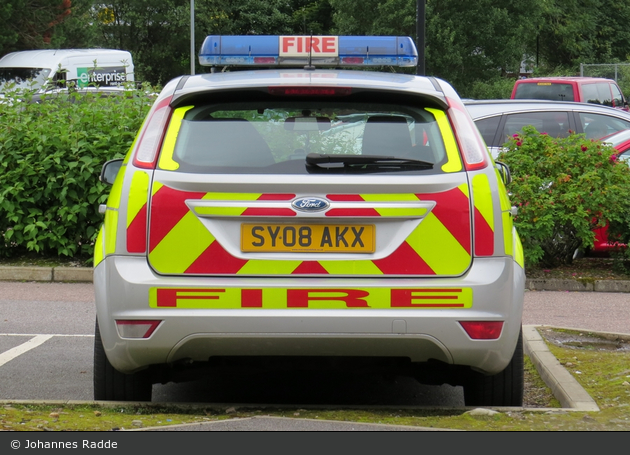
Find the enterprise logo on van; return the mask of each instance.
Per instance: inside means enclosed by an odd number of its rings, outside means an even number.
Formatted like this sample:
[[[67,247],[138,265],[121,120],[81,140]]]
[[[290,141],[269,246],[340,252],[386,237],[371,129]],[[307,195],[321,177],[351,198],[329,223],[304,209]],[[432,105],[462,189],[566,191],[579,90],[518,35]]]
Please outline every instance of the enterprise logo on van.
[[[99,69],[89,68],[77,68],[77,75],[79,87],[83,88],[89,85],[112,87],[120,86],[127,81],[127,75],[124,67],[108,67]]]

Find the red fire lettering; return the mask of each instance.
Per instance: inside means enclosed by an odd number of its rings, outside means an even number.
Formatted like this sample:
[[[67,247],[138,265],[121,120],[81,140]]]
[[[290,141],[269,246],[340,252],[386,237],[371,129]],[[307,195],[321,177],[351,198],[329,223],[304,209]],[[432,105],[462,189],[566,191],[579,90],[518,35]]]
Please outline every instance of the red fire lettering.
[[[307,40],[307,47],[306,52],[310,52],[311,47],[313,52],[319,53],[320,52],[319,45],[319,38],[315,37],[314,37],[309,40]],[[310,41],[310,45],[309,46],[308,41]]]
[[[344,302],[348,308],[368,308],[367,302],[362,299],[369,295],[368,291],[349,289],[289,289],[287,292],[287,308],[308,308],[310,301],[340,301]],[[327,293],[344,294],[346,295],[323,296],[317,296],[318,293]]]
[[[157,307],[170,307],[174,308],[177,307],[177,301],[186,299],[193,300],[200,299],[204,300],[219,299],[219,295],[213,295],[210,293],[220,293],[225,292],[225,289],[206,289],[184,288],[157,288]],[[198,295],[188,295],[191,293],[195,293]]]
[[[461,289],[391,289],[391,307],[396,308],[411,308],[409,307],[438,308],[446,307],[459,308],[464,307],[464,303],[439,303],[435,302],[429,303],[414,303],[414,301],[423,300],[457,300],[458,296],[451,293],[461,292]],[[452,295],[434,295],[447,292]]]
[[[288,52],[289,47],[293,47],[295,43],[295,37],[284,36],[282,40],[282,48],[284,53]]]
[[[335,52],[335,38],[333,37],[323,37],[322,40],[322,52],[328,53],[332,53]]]
[[[262,308],[262,289],[241,289],[241,308]]]

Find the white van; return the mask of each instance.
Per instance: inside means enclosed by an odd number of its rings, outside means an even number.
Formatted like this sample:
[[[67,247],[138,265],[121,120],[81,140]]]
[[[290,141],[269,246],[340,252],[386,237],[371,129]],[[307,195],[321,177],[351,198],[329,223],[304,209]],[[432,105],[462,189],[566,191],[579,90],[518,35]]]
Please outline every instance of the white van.
[[[134,66],[130,52],[121,50],[101,49],[72,49],[54,50],[49,49],[21,51],[10,53],[0,58],[0,93],[4,92],[7,86],[15,84],[15,88],[35,88],[39,94],[51,89],[62,88],[66,86],[62,81],[75,83],[77,88],[95,87],[122,87],[125,82],[134,80]]]

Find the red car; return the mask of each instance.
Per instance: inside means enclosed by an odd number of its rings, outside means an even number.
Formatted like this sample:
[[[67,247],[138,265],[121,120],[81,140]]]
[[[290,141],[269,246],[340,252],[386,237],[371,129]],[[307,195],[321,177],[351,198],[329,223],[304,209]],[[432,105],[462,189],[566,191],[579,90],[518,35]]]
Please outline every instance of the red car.
[[[625,161],[630,161],[630,129],[626,129],[602,138],[602,142],[612,145],[619,153],[619,159]],[[615,243],[609,243],[608,236],[608,225],[594,229],[595,236],[594,245],[592,249],[592,253],[597,254],[606,254],[620,246],[626,246],[626,245]]]
[[[621,90],[615,81],[610,79],[589,77],[543,77],[516,80],[511,97],[513,99],[539,99],[557,101],[566,101],[585,102],[604,105],[628,111],[629,106]]]

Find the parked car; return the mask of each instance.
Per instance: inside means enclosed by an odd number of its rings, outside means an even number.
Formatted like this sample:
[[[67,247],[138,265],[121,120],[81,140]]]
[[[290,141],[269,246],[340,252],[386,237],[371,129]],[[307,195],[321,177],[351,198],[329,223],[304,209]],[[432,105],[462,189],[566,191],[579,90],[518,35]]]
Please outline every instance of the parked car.
[[[615,148],[619,152],[618,156],[620,160],[626,161],[630,160],[630,129],[617,132],[602,138],[602,142],[609,144]]]
[[[94,398],[98,400],[150,400],[152,383],[177,381],[216,365],[243,364],[267,365],[275,361],[341,365],[371,362],[392,373],[402,370],[424,383],[463,385],[466,405],[522,405],[523,390],[522,310],[524,285],[523,250],[512,221],[512,210],[505,187],[509,174],[506,165],[496,168],[472,120],[454,89],[444,80],[405,74],[319,67],[414,65],[418,56],[412,38],[389,37],[209,36],[201,48],[200,63],[214,67],[230,63],[247,68],[176,78],[164,86],[126,158],[106,163],[101,180],[114,185],[103,211],[106,216],[94,248],[94,285],[97,317],[94,350]]]
[[[524,126],[533,125],[540,133],[544,132],[555,137],[568,137],[570,132],[585,133],[587,138],[598,139],[619,131],[630,129],[630,113],[613,108],[586,103],[565,102],[538,100],[463,100],[492,154],[496,158],[502,145],[514,134],[520,132]]]
[[[515,83],[511,97],[513,99],[533,99],[559,101],[584,102],[608,106],[628,111],[628,104],[619,86],[614,80],[602,78],[588,77],[542,77],[540,78],[519,79]]]
[[[536,100],[465,100],[463,101],[485,140],[492,155],[496,158],[503,144],[514,134],[520,132],[525,125],[532,125],[540,132],[549,134],[555,137],[567,137],[571,131],[586,134],[587,138],[600,139],[607,136],[606,141],[614,140],[620,146],[625,143],[623,138],[627,138],[630,149],[630,114],[613,108],[585,103],[559,102]],[[589,254],[608,254],[616,245],[608,244],[607,226],[594,229],[595,237],[594,245]]]
[[[630,165],[630,130],[624,130],[605,137],[601,139],[604,143],[609,144],[615,148],[618,152],[618,156],[620,160],[625,161]],[[609,241],[608,232],[608,225],[594,229],[595,236],[594,245],[591,252],[596,255],[607,254],[620,248],[625,248],[627,245]]]

